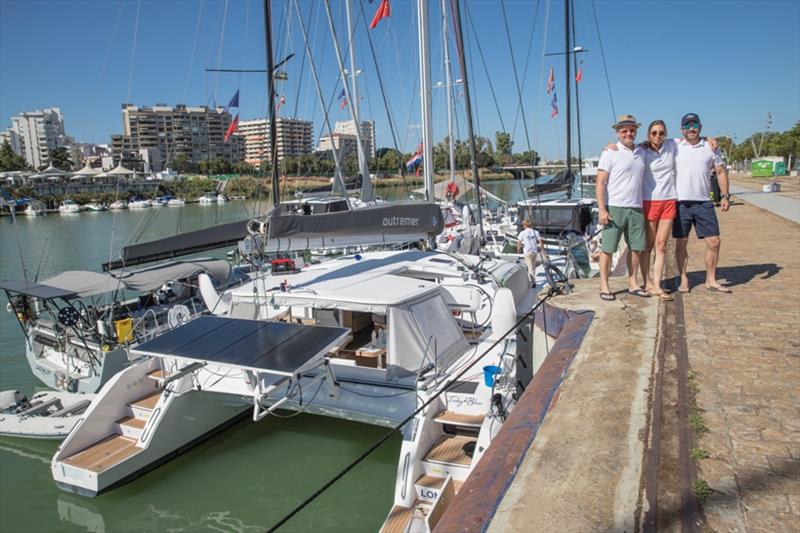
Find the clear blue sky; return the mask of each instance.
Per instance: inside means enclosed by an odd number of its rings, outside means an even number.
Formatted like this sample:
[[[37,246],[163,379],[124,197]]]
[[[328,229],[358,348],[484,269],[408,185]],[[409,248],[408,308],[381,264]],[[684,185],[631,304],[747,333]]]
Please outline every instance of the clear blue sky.
[[[102,143],[121,130],[121,102],[145,106],[158,103],[200,105],[214,100],[223,106],[237,89],[241,89],[241,120],[266,116],[265,75],[208,74],[206,67],[265,67],[262,3],[258,1],[23,1],[0,1],[0,129],[10,125],[9,117],[22,111],[59,105],[64,113],[67,133],[82,141]],[[612,136],[613,115],[593,9],[596,13],[616,113],[634,113],[642,124],[661,117],[677,135],[679,118],[688,111],[701,115],[707,135],[735,134],[739,141],[765,128],[768,111],[774,115],[772,130],[783,131],[800,119],[800,1],[641,1],[579,0],[575,2],[577,44],[585,48],[580,98],[584,153],[592,155]],[[564,157],[564,56],[543,57],[544,53],[564,50],[563,2],[506,0],[505,7],[517,66],[524,85],[522,96],[531,144],[548,158]],[[492,139],[502,124],[513,134],[516,152],[527,147],[500,2],[468,0],[464,20],[470,78],[478,133]],[[411,152],[419,141],[418,60],[415,3],[408,0],[391,0],[392,16],[371,32],[401,148]],[[285,2],[274,1],[276,57],[297,53],[285,68],[290,78],[278,88],[287,101],[279,113],[314,120],[317,137],[322,131],[322,115],[308,67],[300,78],[304,49],[296,15],[286,25]],[[353,0],[357,22],[355,37],[362,99],[361,118],[376,120],[379,147],[393,145],[367,38],[367,25],[380,0]],[[337,91],[337,67],[322,1],[301,1],[306,24],[312,26],[312,51],[327,99]],[[443,80],[439,1],[430,4],[432,81]],[[434,136],[438,141],[447,133],[443,89],[434,89]],[[550,97],[545,94],[546,75],[553,64],[561,114],[550,119]],[[334,22],[345,53],[347,35],[343,3],[333,1]],[[499,116],[477,48],[480,43],[500,109]],[[334,103],[330,119],[344,120],[350,117]],[[465,137],[463,109],[458,111],[460,137]],[[527,75],[522,76],[530,45]]]

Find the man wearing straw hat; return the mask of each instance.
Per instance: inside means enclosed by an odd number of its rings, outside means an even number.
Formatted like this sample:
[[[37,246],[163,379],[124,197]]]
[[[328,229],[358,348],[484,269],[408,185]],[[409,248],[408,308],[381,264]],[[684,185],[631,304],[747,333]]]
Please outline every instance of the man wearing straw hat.
[[[599,210],[599,222],[603,227],[600,260],[600,298],[606,301],[616,300],[608,285],[612,255],[617,249],[621,238],[624,234],[629,250],[629,285],[628,294],[649,298],[649,294],[640,287],[637,280],[637,271],[639,267],[640,253],[646,248],[645,223],[642,206],[642,192],[645,163],[643,149],[635,144],[637,130],[640,125],[633,115],[621,115],[613,126],[618,136],[617,150],[605,150],[600,157],[596,182],[596,194]]]

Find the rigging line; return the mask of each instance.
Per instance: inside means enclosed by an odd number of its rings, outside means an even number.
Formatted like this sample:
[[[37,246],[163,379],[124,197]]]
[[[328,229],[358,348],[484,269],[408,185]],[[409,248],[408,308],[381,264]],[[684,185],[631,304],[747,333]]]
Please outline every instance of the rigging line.
[[[221,68],[222,51],[223,49],[227,18],[229,1],[225,0],[223,7],[223,14],[221,24],[221,28],[220,39],[217,52],[217,58],[216,65],[217,69]],[[217,71],[213,94],[216,96],[218,93],[218,89],[220,77],[220,73]],[[210,151],[209,149],[209,159],[210,157]],[[214,105],[215,109],[216,105]]]
[[[323,108],[323,112],[324,124],[327,129],[331,140],[332,154],[334,159],[335,171],[334,180],[339,180],[339,185],[344,192],[345,196],[347,195],[346,187],[341,176],[341,169],[339,160],[335,145],[333,141],[333,130],[331,126],[328,111],[335,97],[338,86],[338,81],[335,87],[328,105],[328,109],[324,109],[324,98],[310,48],[307,32],[302,14],[300,9],[298,0],[294,0],[295,10],[297,14],[303,36],[304,45],[309,58],[309,63],[311,72],[314,77],[316,89],[320,104]],[[325,12],[330,13],[328,4]]]
[[[521,90],[524,91],[527,79],[528,71],[534,38],[535,30],[538,20],[538,15],[541,2],[537,0],[535,9],[534,10],[534,19],[530,34],[526,55],[525,65],[522,74],[522,79]],[[512,137],[514,136],[521,107],[517,106],[515,117],[514,125],[512,129]]]
[[[544,31],[542,41],[542,59],[546,51],[547,37],[549,30],[550,1],[545,3]],[[541,88],[543,85],[545,68],[546,64],[544,58],[540,64],[540,73],[537,85],[539,88],[536,92],[538,95],[538,99],[536,107],[537,112],[541,111],[543,94],[542,95]],[[536,146],[537,136],[537,129],[534,129],[533,136],[533,145]]]
[[[394,125],[394,119],[387,99],[382,77],[377,59],[377,57],[370,32],[367,32],[368,41],[375,70],[380,89],[381,94],[388,121],[394,149],[398,152],[400,152]],[[359,4],[361,15],[366,20],[364,11],[363,0],[358,3]],[[401,173],[404,184],[405,184],[405,174]],[[373,139],[373,146],[376,142],[376,139]],[[400,160],[400,166],[404,163]]]
[[[608,73],[602,38],[599,27],[595,5],[595,1],[591,0],[592,8],[601,54],[606,81],[612,112],[612,119],[615,123],[617,114],[616,113]]]
[[[524,106],[522,99],[521,89],[518,76],[515,57],[510,33],[505,5],[505,0],[500,0],[501,7],[506,34],[512,65],[512,69],[514,74],[515,86],[517,92],[519,108],[522,110],[522,118],[526,141],[528,150],[531,151],[531,146]]]
[[[131,57],[129,71],[129,77],[128,82],[126,102],[130,102],[130,98],[134,65],[135,56],[137,39],[138,33],[138,27],[140,18],[140,14],[141,0],[137,1],[137,9],[135,23],[134,28],[133,43],[131,53]]]
[[[307,56],[305,49],[305,47],[303,47],[301,62],[300,71],[295,92],[295,99],[293,113],[292,117],[297,117],[298,113],[298,108],[300,99],[299,96],[301,89],[305,68]],[[314,12],[312,9],[309,18],[309,28],[313,33],[314,16]]]
[[[42,249],[39,262],[34,278],[34,282],[38,281],[42,265],[43,265],[45,254],[50,236],[51,235],[45,235],[45,240]]]
[[[507,331],[494,342],[477,358],[468,366],[453,377],[447,385],[442,387],[402,421],[396,425],[358,457],[311,495],[273,525],[267,531],[271,533],[275,531],[298,513],[366,458],[379,447],[383,444],[405,425],[412,420],[438,398],[442,394],[446,392],[449,387],[463,376],[479,361],[502,342],[509,335],[522,325],[549,299],[553,296],[552,290],[540,300]]]
[[[193,40],[192,52],[190,57],[190,61],[188,69],[182,97],[182,101],[186,102],[186,98],[193,68],[194,62],[196,55],[197,44],[202,20],[202,16],[204,5],[204,0],[200,0],[195,30],[195,34]]]
[[[473,33],[474,39],[479,52],[479,56],[481,60],[490,90],[498,115],[499,120],[503,131],[507,131],[500,110],[493,84],[488,69],[478,35],[469,8],[469,4],[465,1],[464,3],[465,7],[466,17]],[[480,134],[480,129],[479,120],[476,113],[476,116],[477,129]]]

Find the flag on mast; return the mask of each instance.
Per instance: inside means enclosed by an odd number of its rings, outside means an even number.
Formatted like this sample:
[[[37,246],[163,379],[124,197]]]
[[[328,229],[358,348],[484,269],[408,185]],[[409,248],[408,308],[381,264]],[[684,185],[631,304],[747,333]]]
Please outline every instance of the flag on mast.
[[[557,116],[559,111],[558,112],[557,101],[557,94],[554,90],[551,103],[552,109],[551,114],[551,118]]]
[[[224,109],[225,113],[230,108],[234,107],[238,109],[239,107],[239,91],[238,89],[228,104]]]
[[[235,132],[236,132],[238,128],[239,116],[238,112],[234,119],[231,123],[226,132],[224,136],[224,143],[226,143],[231,135]]]
[[[370,25],[370,29],[374,29],[380,21],[384,18],[390,17],[391,13],[389,2],[389,0],[382,0],[375,13]]]
[[[582,79],[582,65],[583,61],[580,61],[579,66],[575,79],[576,83],[579,83]]]
[[[408,171],[409,171],[417,165],[422,162],[423,158],[423,146],[424,145],[420,144],[415,152],[410,159],[406,161],[406,167]]]
[[[549,94],[554,90],[555,83],[554,76],[554,70],[552,66],[551,67],[549,73],[549,75],[547,81],[547,87],[546,91],[548,95]]]

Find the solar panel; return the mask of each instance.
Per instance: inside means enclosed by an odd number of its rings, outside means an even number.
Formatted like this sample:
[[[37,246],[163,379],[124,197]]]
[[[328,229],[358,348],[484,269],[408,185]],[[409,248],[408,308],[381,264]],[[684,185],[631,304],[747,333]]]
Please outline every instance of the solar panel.
[[[173,357],[290,375],[318,356],[323,355],[336,343],[341,341],[350,334],[347,328],[307,325],[292,323],[259,321],[206,316],[196,319],[137,347],[132,350],[134,354]]]

